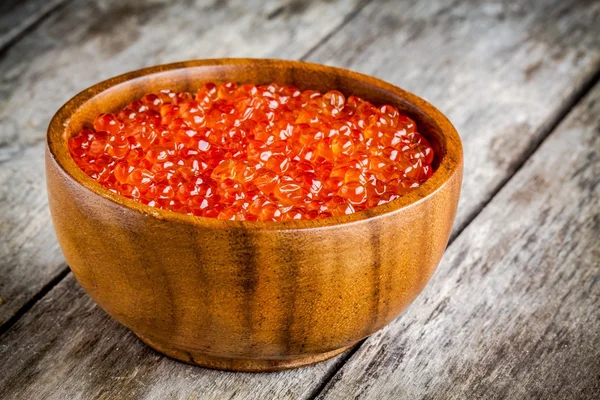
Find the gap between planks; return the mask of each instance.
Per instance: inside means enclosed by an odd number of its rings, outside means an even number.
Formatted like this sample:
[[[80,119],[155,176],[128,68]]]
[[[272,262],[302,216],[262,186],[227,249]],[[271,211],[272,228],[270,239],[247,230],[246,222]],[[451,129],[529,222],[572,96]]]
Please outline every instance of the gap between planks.
[[[5,332],[6,332],[41,299],[65,278],[69,275],[70,271],[69,267],[65,266],[62,270],[45,285],[27,301],[22,307],[18,309],[16,313],[7,320],[4,324],[0,325],[0,339]]]
[[[600,63],[593,70],[593,71],[573,92],[560,106],[556,113],[551,116],[540,128],[541,134],[539,138],[536,142],[532,142],[530,146],[517,163],[514,169],[509,172],[506,177],[494,190],[490,197],[485,200],[482,204],[469,215],[464,224],[458,227],[448,242],[447,249],[460,235],[483,211],[493,199],[511,180],[523,167],[527,161],[540,147],[550,136],[567,116],[593,89],[598,84],[600,84]],[[368,338],[365,338],[348,351],[342,355],[343,360],[335,365],[322,382],[315,389],[307,399],[314,400],[325,394],[326,390],[330,383],[335,381],[338,374],[344,366],[360,348]]]
[[[494,189],[487,198],[483,200],[481,206],[468,214],[464,222],[456,227],[456,229],[451,236],[448,245],[449,246],[462,232],[487,206],[500,191],[522,168],[530,157],[538,150],[543,143],[555,130],[571,111],[578,105],[600,80],[600,60],[592,71],[559,106],[556,112],[546,121],[539,127],[540,134],[537,140],[532,141],[519,160],[517,160],[513,168],[509,170],[506,176]]]
[[[63,8],[66,4],[73,0],[57,0],[47,1],[25,0],[27,1],[16,2],[6,13],[4,18],[8,19],[8,16],[18,19],[11,14],[16,13],[26,14],[26,18],[17,21],[16,25],[7,29],[6,33],[0,33],[0,57],[2,57],[10,47],[41,23],[53,13],[58,11]],[[30,13],[27,9],[29,7],[33,8],[34,3],[41,3],[40,7],[36,7],[34,12]],[[0,20],[0,24],[6,21]]]
[[[314,53],[334,36],[341,31],[343,27],[347,25],[350,21],[354,19],[371,0],[363,0],[349,13],[347,15],[342,21],[327,34],[315,45],[306,52],[300,59],[302,61],[306,61]]]

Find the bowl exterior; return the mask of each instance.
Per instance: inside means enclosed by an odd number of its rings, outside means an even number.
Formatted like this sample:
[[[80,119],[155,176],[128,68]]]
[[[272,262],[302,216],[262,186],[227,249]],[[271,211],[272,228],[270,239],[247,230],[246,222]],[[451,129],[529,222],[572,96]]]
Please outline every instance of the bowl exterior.
[[[330,357],[386,325],[406,308],[424,287],[440,261],[449,237],[458,201],[462,176],[462,159],[455,161],[458,165],[449,179],[434,192],[412,204],[389,213],[343,224],[301,229],[248,229],[243,227],[194,224],[143,213],[108,200],[77,182],[59,166],[52,154],[47,150],[46,162],[49,203],[58,239],[69,266],[82,286],[104,310],[158,350],[182,360],[211,367],[238,370],[273,370],[298,366]]]

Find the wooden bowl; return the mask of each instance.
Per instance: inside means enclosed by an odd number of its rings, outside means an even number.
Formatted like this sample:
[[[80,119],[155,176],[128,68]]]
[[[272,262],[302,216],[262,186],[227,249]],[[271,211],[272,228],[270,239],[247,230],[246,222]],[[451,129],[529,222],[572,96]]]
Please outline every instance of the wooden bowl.
[[[292,61],[247,59],[220,59],[177,63],[135,71],[104,81],[78,94],[57,112],[48,129],[46,162],[49,203],[58,239],[68,264],[81,285],[102,308],[156,350],[177,359],[212,368],[245,371],[267,371],[292,368],[324,360],[338,354],[389,323],[403,311],[421,291],[436,268],[445,249],[457,207],[462,177],[462,148],[458,134],[443,114],[419,97],[377,79],[338,68]],[[376,104],[389,103],[413,117],[436,151],[435,173],[424,185],[400,199],[372,209],[337,218],[283,222],[236,222],[190,216],[153,208],[110,192],[83,173],[70,157],[66,141],[99,113],[117,110],[146,93],[166,88],[178,91],[194,91],[205,81],[265,84],[276,82],[322,91],[337,89],[346,95],[355,94]]]

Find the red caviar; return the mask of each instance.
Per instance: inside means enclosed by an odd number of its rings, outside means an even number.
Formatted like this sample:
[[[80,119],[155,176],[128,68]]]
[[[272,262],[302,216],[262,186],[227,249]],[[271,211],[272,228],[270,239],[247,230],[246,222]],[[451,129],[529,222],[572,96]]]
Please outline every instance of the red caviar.
[[[239,86],[231,82],[218,85],[206,82],[195,95],[164,90],[156,94],[148,94],[114,114],[99,114],[91,127],[85,128],[69,140],[69,149],[77,165],[88,175],[111,191],[155,207],[198,216],[235,220],[281,221],[339,216],[374,207],[394,200],[425,182],[432,174],[433,149],[418,131],[415,122],[390,105],[378,107],[355,96],[347,97],[335,90],[322,94],[313,90],[300,91],[295,87],[276,84],[258,86],[249,84]]]

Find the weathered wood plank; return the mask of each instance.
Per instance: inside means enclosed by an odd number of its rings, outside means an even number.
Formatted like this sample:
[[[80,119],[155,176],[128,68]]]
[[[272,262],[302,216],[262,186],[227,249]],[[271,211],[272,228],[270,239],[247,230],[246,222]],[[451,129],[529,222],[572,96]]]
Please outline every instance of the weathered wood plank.
[[[54,276],[63,274],[68,268],[64,262],[64,258],[56,240],[54,231],[47,208],[47,201],[44,177],[43,154],[41,147],[27,149],[22,156],[9,163],[0,166],[0,248],[0,335],[3,330],[2,324],[18,314],[20,308],[26,304],[52,280]]]
[[[366,341],[324,390],[319,399],[440,398],[451,399],[479,398],[538,399],[597,399],[600,389],[600,86],[596,86],[592,93],[578,106],[449,248],[439,269],[430,284],[408,311],[385,329]]]
[[[355,19],[309,57],[311,61],[342,66],[377,76],[425,97],[449,116],[463,138],[465,157],[465,172],[463,189],[453,235],[460,231],[513,173],[546,133],[565,106],[570,106],[572,96],[580,90],[600,67],[600,2],[551,0],[539,1],[412,1],[399,3],[392,0],[368,4]]]
[[[0,171],[0,261],[0,311],[0,326],[12,317],[50,282],[65,271],[66,266],[56,243],[50,220],[44,186],[43,143],[46,128],[53,113],[69,98],[86,87],[111,76],[139,67],[185,59],[227,56],[283,57],[300,58],[363,3],[358,0],[300,2],[288,1],[203,1],[192,7],[181,2],[161,1],[146,2],[106,0],[101,2],[77,1],[69,4],[62,13],[50,15],[47,20],[9,49],[0,62]]]
[[[110,318],[85,294],[73,277],[69,275],[17,322],[13,329],[7,332],[0,343],[0,398],[15,399],[140,399],[306,399],[327,373],[342,360],[338,358],[306,368],[275,373],[232,373],[210,370],[184,364],[159,355],[140,341],[129,331]]]
[[[69,0],[20,0],[22,1],[8,0],[0,4],[0,51],[37,23],[52,11]]]

